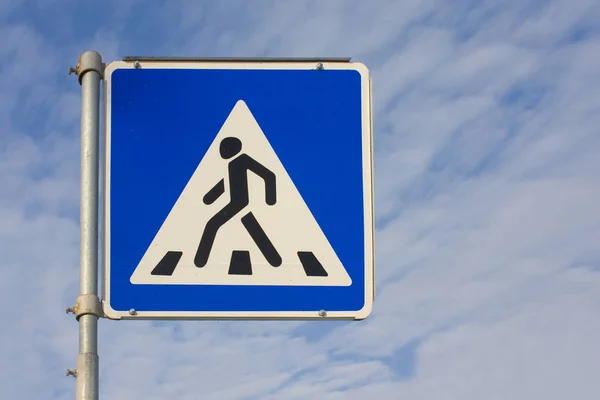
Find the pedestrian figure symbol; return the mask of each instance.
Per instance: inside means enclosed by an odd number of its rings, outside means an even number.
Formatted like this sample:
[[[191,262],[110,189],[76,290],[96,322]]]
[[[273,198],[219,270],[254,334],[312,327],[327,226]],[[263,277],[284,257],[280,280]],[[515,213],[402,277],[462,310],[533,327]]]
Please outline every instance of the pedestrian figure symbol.
[[[206,265],[218,231],[224,225],[249,205],[248,173],[253,172],[264,180],[265,186],[265,202],[270,206],[275,205],[277,200],[276,189],[276,178],[274,173],[245,153],[240,154],[242,147],[242,142],[236,137],[227,137],[220,142],[220,154],[223,159],[232,159],[228,165],[229,193],[230,201],[207,222],[194,259],[194,264],[201,269]],[[249,212],[240,220],[270,265],[274,267],[280,266],[282,262],[281,257],[264,231],[252,212]],[[252,274],[248,250],[233,250],[229,274]],[[215,202],[225,192],[225,182],[223,178],[203,197],[204,204],[209,205]]]
[[[239,100],[201,160],[141,258],[130,279],[133,284],[230,285],[309,286],[350,286],[352,280],[276,153],[245,103]]]

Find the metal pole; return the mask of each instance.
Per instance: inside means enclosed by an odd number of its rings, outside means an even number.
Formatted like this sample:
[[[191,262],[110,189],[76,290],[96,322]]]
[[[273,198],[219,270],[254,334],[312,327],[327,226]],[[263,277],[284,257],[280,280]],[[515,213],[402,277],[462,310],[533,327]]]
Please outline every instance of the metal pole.
[[[73,310],[79,322],[79,352],[76,363],[76,400],[99,400],[99,361],[97,345],[97,329],[98,319],[101,315],[98,297],[98,219],[99,133],[100,81],[102,77],[102,60],[100,54],[94,51],[87,51],[81,55],[76,70],[81,87],[82,100],[81,119],[81,192],[80,215],[80,295]]]

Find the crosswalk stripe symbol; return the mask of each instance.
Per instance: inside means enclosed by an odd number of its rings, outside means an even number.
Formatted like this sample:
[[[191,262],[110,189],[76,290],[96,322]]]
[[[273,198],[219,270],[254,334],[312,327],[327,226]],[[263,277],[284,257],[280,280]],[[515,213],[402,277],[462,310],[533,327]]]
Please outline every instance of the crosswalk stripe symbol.
[[[350,277],[245,102],[240,99],[235,105],[129,279],[134,284],[242,285],[301,286],[349,286],[352,282]]]

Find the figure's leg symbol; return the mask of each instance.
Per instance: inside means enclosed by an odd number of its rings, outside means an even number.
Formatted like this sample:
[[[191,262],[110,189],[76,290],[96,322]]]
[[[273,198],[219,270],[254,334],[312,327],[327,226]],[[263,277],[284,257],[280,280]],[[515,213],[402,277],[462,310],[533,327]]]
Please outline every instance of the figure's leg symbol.
[[[201,268],[206,265],[216,237],[218,230],[236,214],[240,210],[230,205],[227,205],[209,220],[206,225],[196,253],[194,260],[196,267]]]
[[[241,221],[260,250],[271,266],[277,267],[281,265],[282,261],[281,257],[264,231],[252,213],[251,212],[242,217]]]

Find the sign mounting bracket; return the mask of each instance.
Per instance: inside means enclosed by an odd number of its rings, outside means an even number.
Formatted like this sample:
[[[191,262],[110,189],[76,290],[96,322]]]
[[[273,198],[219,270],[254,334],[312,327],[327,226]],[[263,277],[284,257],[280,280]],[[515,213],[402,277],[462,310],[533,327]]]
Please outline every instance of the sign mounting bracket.
[[[175,56],[171,57],[159,56],[124,56],[122,61],[129,62],[139,61],[140,62],[231,62],[235,63],[244,62],[260,62],[264,63],[283,62],[336,62],[347,63],[351,61],[350,57],[274,57],[183,57]]]

